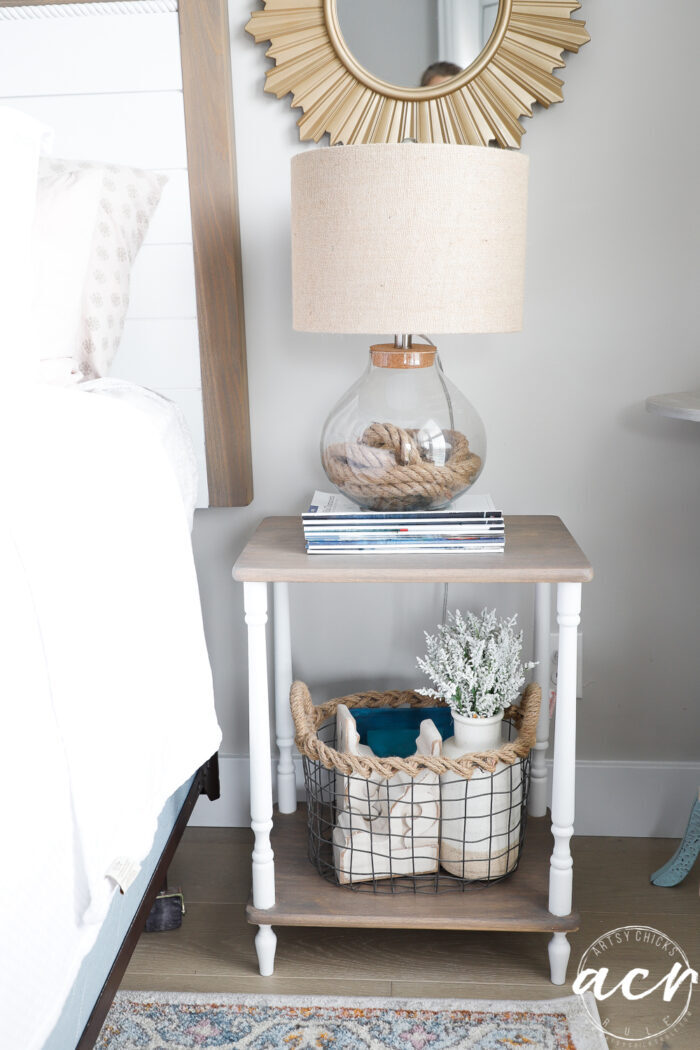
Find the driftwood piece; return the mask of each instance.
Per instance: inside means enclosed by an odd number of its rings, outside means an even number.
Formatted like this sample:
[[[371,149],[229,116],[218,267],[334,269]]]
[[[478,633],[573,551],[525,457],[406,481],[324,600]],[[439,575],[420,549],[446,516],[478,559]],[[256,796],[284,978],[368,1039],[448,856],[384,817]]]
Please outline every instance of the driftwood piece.
[[[382,812],[379,800],[379,789],[382,779],[379,774],[373,773],[368,777],[346,776],[340,773],[335,773],[335,800],[338,811],[352,810],[353,813],[368,820],[381,816]],[[356,726],[356,721],[346,706],[339,704],[336,713],[336,736],[338,748],[342,753],[356,756],[373,757],[372,749],[360,743],[360,736]]]
[[[438,775],[429,769],[425,769],[412,778],[401,771],[388,779],[373,772],[368,776],[336,774],[336,822],[333,834],[334,860],[339,882],[345,883],[436,871],[438,865],[440,804]],[[373,756],[372,750],[360,743],[355,721],[348,708],[341,704],[337,709],[336,743],[338,751],[344,754]],[[441,754],[442,739],[433,722],[427,719],[422,722],[416,745],[418,754],[437,757]]]

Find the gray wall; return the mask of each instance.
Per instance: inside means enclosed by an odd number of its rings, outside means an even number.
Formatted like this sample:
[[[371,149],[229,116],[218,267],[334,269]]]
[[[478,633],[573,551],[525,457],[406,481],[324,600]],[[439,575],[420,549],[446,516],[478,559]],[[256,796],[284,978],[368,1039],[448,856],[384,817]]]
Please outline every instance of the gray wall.
[[[645,396],[698,385],[699,257],[696,41],[700,36],[700,8],[675,0],[664,7],[663,32],[652,0],[585,0],[582,11],[593,39],[578,56],[567,56],[565,102],[524,122],[531,172],[525,328],[519,335],[441,338],[445,369],[480,409],[490,438],[488,461],[479,485],[510,513],[559,513],[594,563],[597,578],[584,589],[584,700],[580,711],[579,755],[589,759],[692,760],[698,757],[700,541],[700,425],[646,415]],[[238,552],[264,515],[300,512],[312,490],[325,484],[317,453],[320,430],[328,409],[364,367],[367,339],[296,334],[291,327],[289,241],[289,158],[301,148],[289,103],[264,94],[265,51],[243,32],[250,4],[232,2],[231,31],[256,497],[250,508],[198,511],[194,536],[225,754],[246,753],[246,660],[241,587],[232,583],[229,570]],[[329,693],[333,683],[411,682],[423,634],[441,615],[438,588],[296,587],[292,593],[297,674]],[[494,603],[504,613],[520,607],[529,632],[529,595],[515,588],[454,589],[452,605]]]

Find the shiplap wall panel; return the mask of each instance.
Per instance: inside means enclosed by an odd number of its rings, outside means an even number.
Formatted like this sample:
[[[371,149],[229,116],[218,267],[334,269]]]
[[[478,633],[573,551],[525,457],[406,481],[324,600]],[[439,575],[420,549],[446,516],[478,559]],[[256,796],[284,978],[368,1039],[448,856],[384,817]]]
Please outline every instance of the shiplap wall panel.
[[[12,101],[12,105],[29,113],[52,127],[55,133],[53,152],[58,156],[96,160],[150,169],[187,168],[183,99],[181,92],[173,91],[154,92],[122,92],[118,94],[23,97]]]
[[[7,97],[112,93],[126,90],[143,92],[182,89],[182,80],[179,47],[178,17],[176,13],[165,14],[113,15],[3,20],[0,36],[0,95]],[[19,68],[8,60],[13,53],[22,55],[25,59]]]
[[[143,386],[155,389],[167,382],[174,388],[198,388],[200,383],[200,372],[198,356],[198,332],[196,319],[166,318],[142,319],[130,317],[126,323],[118,355],[111,373],[122,375]],[[144,353],[144,347],[148,347],[148,352]]]
[[[169,170],[161,169],[168,179],[162,193],[161,200],[151,221],[144,244],[183,243],[192,243],[192,236],[188,176],[186,170]]]
[[[35,8],[36,18],[0,20],[0,98],[36,117],[55,129],[53,155],[164,171],[169,180],[132,273],[130,305],[123,341],[112,368],[112,375],[155,389],[181,406],[192,433],[200,475],[199,507],[208,505],[202,400],[179,36],[177,12],[118,14],[96,14],[96,5],[86,5],[73,15],[57,17]]]
[[[187,244],[143,245],[132,269],[132,282],[129,309],[129,316],[135,318],[196,318],[196,304],[194,278],[194,260],[192,246]]]

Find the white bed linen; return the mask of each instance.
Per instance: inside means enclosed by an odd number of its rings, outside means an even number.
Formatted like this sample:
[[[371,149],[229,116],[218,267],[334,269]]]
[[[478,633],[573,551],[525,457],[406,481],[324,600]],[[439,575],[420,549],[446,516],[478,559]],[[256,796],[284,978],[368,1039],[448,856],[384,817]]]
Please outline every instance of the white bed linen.
[[[0,740],[0,782],[7,805],[0,887],[0,1046],[37,1050],[51,1031],[82,959],[92,946],[117,884],[105,874],[117,857],[139,864],[149,852],[161,808],[168,797],[216,750],[220,742],[189,534],[177,483],[159,439],[142,413],[115,399],[84,396],[78,389],[37,386],[0,398],[0,690],[3,712]]]
[[[143,414],[148,420],[160,439],[179,484],[190,530],[192,526],[198,491],[198,468],[192,438],[183,413],[178,405],[154,391],[126,380],[108,377],[81,383],[78,388],[82,392],[117,399],[124,402]]]

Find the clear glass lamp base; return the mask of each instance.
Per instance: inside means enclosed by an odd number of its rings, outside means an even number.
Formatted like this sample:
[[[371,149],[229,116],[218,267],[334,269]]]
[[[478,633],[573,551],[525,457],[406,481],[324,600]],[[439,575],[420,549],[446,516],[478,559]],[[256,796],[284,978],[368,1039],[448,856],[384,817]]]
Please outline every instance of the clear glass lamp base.
[[[486,433],[479,415],[462,393],[444,376],[433,346],[424,345],[402,348],[381,344],[370,348],[370,361],[364,374],[334,407],[324,426],[321,442],[322,463],[329,479],[341,492],[365,508],[380,511],[394,511],[443,508],[477,481],[485,463]]]

